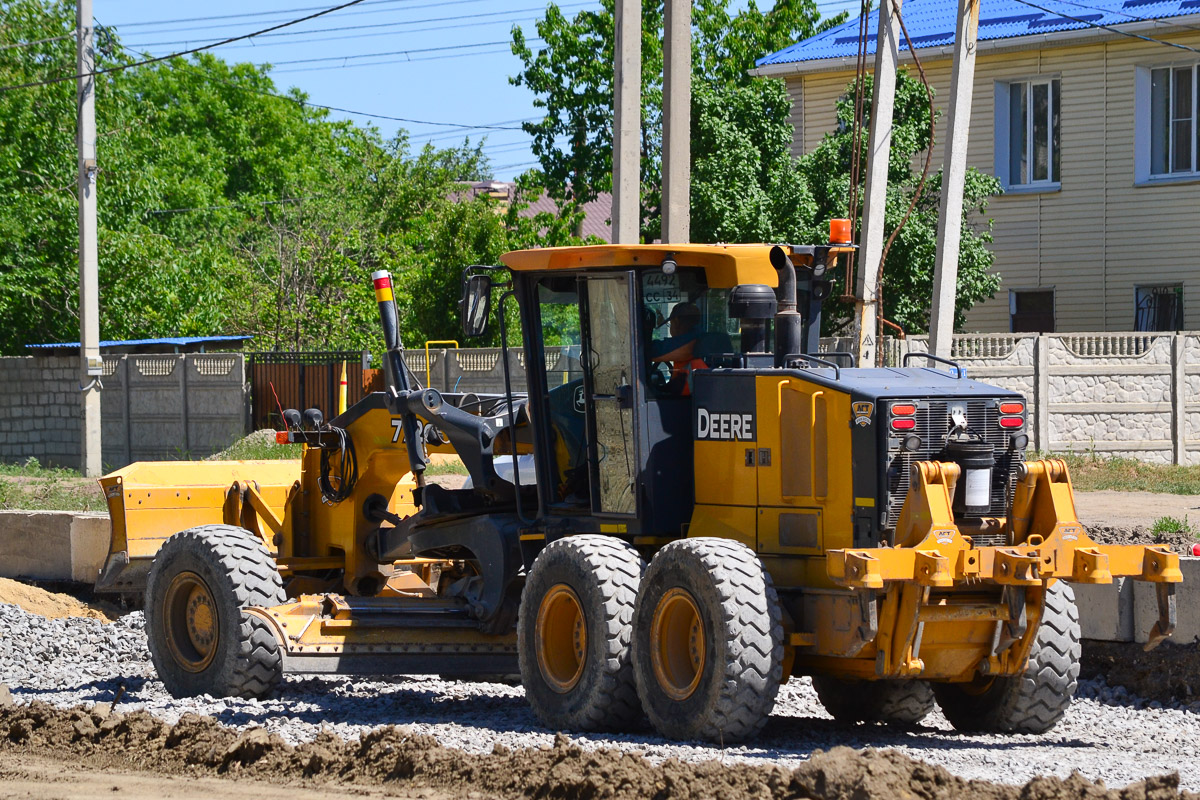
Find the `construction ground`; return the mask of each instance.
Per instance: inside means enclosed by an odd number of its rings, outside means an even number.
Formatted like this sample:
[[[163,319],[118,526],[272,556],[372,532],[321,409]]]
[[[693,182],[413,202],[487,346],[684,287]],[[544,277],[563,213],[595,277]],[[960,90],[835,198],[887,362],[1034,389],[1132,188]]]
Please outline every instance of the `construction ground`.
[[[771,720],[756,741],[733,748],[670,742],[645,729],[616,735],[567,736],[542,728],[526,706],[519,684],[455,681],[429,677],[288,677],[277,696],[265,701],[207,698],[173,699],[156,678],[146,650],[142,614],[96,600],[80,585],[43,585],[0,578],[0,733],[0,798],[205,797],[231,790],[246,798],[313,798],[335,792],[363,797],[440,798],[868,798],[1174,798],[1200,791],[1200,643],[1176,641],[1147,654],[1137,644],[1085,643],[1083,672],[1076,700],[1059,726],[1044,736],[963,735],[954,731],[938,711],[914,729],[838,724],[824,711],[806,677],[785,684]],[[1164,516],[1200,518],[1200,496],[1090,491],[1079,496],[1085,524],[1110,541],[1150,540],[1149,522]],[[1178,551],[1190,553],[1193,533],[1165,537]]]

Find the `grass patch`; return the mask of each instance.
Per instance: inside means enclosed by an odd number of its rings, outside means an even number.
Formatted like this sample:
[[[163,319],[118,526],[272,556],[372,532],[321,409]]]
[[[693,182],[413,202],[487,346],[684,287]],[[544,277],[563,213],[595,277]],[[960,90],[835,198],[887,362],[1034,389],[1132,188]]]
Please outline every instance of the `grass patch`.
[[[1157,517],[1151,527],[1151,533],[1157,537],[1162,535],[1183,532],[1195,535],[1195,531],[1189,523],[1186,514],[1182,520],[1169,516]]]
[[[426,469],[426,475],[433,477],[435,476],[454,475],[469,475],[468,469],[460,461],[449,461],[440,463],[430,463]]]
[[[95,479],[83,477],[79,472],[71,469],[42,466],[34,457],[21,464],[0,464],[0,509],[17,510],[107,511],[107,507],[99,486]]]
[[[1074,487],[1081,491],[1111,490],[1116,491],[1140,491],[1187,495],[1200,493],[1200,465],[1178,465],[1152,464],[1129,458],[1071,454],[1055,454],[1051,457],[1064,459],[1069,467]]]
[[[224,451],[210,456],[208,460],[238,461],[245,460],[299,460],[302,452],[302,444],[277,444],[275,440],[275,431],[264,429],[250,434],[234,443]]]

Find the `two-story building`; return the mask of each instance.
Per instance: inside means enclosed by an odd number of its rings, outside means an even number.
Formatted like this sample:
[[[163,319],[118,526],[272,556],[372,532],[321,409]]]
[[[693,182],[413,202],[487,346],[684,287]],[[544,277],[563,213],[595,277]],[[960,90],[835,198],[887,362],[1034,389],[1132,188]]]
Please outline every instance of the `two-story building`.
[[[994,220],[995,269],[1003,279],[997,295],[968,313],[968,331],[1104,331],[1200,329],[1200,0],[982,0],[967,163],[1000,179],[1005,193],[991,200],[987,214]],[[784,79],[793,100],[794,153],[808,152],[836,125],[835,102],[852,83],[859,43],[857,18],[761,59],[753,74]],[[936,168],[941,156],[955,30],[956,0],[905,0],[901,14],[943,113],[934,152]],[[871,13],[868,35],[869,67],[873,62],[878,14]],[[899,59],[913,74],[911,53],[904,47]]]

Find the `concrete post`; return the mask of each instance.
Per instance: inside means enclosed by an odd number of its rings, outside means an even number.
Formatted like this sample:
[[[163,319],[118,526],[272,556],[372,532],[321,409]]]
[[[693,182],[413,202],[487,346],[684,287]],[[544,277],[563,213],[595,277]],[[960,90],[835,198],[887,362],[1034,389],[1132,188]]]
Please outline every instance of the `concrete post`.
[[[869,146],[860,238],[861,256],[856,290],[857,308],[855,330],[858,364],[869,367],[875,363],[878,319],[878,269],[883,249],[888,168],[892,130],[899,28],[888,0],[880,2],[874,73],[874,84],[870,119]],[[898,10],[903,0],[893,0]]]
[[[961,224],[967,155],[968,135],[970,125],[979,9],[979,0],[959,0],[959,5],[944,159],[933,290],[930,338],[931,353],[946,358],[951,358],[957,279],[957,270],[961,237]]]
[[[666,0],[664,28],[663,149],[663,167],[662,176],[663,198],[661,240],[665,243],[686,243],[690,241],[690,114],[691,92],[691,22],[692,0]]]
[[[612,234],[614,244],[637,244],[640,238],[640,201],[641,23],[642,11],[641,0],[616,0],[615,12],[613,160]]]
[[[1045,334],[1038,334],[1035,345],[1035,393],[1034,442],[1036,449],[1042,452],[1050,452],[1051,446],[1049,424],[1050,404],[1048,338]]]
[[[1172,336],[1171,375],[1172,384],[1171,397],[1171,409],[1173,452],[1173,463],[1178,465],[1187,464],[1186,433],[1187,420],[1186,415],[1186,364],[1184,359],[1186,336],[1177,332]]]
[[[77,53],[78,85],[77,108],[79,275],[80,299],[81,387],[87,387],[81,393],[82,430],[80,471],[87,477],[98,477],[102,471],[101,434],[100,362],[98,311],[98,258],[97,247],[95,94],[94,61],[92,0],[77,0]]]

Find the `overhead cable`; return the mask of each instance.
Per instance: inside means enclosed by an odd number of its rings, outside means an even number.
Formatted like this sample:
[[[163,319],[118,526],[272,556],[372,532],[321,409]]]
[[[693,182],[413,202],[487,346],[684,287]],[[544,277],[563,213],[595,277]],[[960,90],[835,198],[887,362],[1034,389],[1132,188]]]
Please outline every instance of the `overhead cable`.
[[[8,91],[16,89],[37,87],[67,81],[74,81],[80,78],[112,73],[135,67],[167,60],[207,50],[237,41],[249,38],[317,18],[360,3],[366,0],[347,0],[349,1],[319,12],[266,28],[252,33],[226,39],[206,45],[157,57],[146,59],[142,61],[67,76],[63,76],[27,83],[0,87],[0,92]]]

